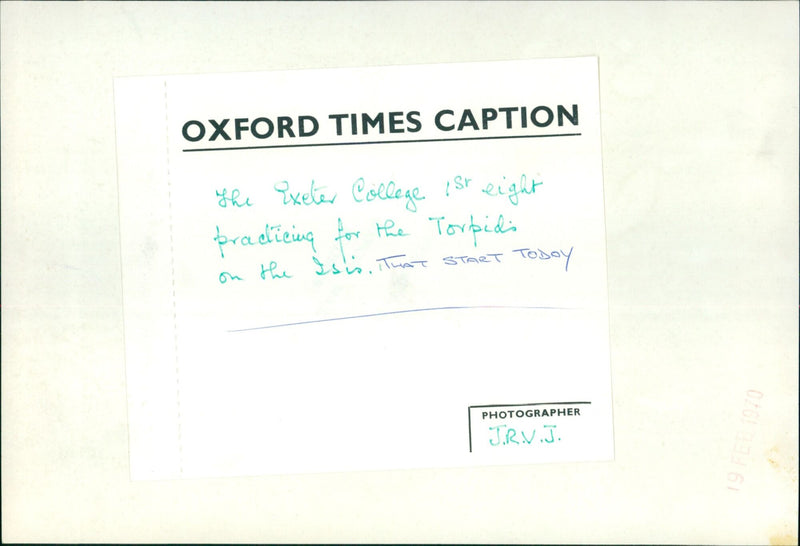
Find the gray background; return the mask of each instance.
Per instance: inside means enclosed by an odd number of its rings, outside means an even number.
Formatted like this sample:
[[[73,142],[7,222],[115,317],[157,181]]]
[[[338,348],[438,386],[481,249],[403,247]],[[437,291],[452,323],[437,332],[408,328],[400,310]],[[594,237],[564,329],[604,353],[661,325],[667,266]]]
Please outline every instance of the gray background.
[[[359,3],[355,4],[31,3],[0,3],[2,67],[2,492],[3,541],[296,541],[715,542],[797,542],[798,148],[798,3],[785,3]],[[599,56],[616,454],[615,462],[149,482],[129,481],[112,80],[115,76],[172,74],[586,56]],[[731,456],[748,389],[764,392],[747,466],[733,466]],[[745,476],[740,492],[728,489],[728,471]]]

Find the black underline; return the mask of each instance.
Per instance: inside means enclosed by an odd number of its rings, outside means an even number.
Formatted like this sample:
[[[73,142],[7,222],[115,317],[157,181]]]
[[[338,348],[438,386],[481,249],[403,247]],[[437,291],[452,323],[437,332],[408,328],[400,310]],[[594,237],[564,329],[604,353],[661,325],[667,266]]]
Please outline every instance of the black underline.
[[[301,144],[275,145],[253,146],[224,147],[184,149],[181,151],[188,152],[227,151],[257,149],[294,148],[303,147],[314,147],[337,146],[360,145],[387,144],[418,143],[443,142],[509,139],[532,138],[566,137],[577,136],[581,136],[582,133],[568,133],[562,134],[521,135],[501,136],[469,137],[403,140],[378,141],[348,142],[315,143]]]
[[[470,409],[483,408],[508,407],[524,407],[528,406],[549,405],[566,405],[589,404],[592,402],[588,401],[578,401],[576,402],[561,402],[543,403],[539,402],[535,403],[506,404],[498,404],[476,405],[469,406]]]

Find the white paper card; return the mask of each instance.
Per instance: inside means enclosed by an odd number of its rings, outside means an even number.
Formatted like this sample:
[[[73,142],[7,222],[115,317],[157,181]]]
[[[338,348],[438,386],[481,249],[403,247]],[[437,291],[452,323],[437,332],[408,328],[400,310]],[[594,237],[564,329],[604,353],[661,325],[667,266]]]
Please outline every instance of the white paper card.
[[[117,143],[132,478],[148,479],[601,460],[613,459],[604,219],[597,58],[547,60],[115,79]]]

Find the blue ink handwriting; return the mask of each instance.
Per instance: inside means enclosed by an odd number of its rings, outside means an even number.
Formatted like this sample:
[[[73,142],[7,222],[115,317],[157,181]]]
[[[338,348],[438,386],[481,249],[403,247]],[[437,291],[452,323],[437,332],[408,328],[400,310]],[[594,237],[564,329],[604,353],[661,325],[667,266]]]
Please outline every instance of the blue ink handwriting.
[[[353,184],[351,188],[351,193],[354,200],[359,203],[377,200],[385,201],[390,200],[399,200],[405,198],[405,209],[411,212],[418,212],[417,202],[426,199],[420,192],[419,187],[404,190],[397,187],[394,181],[390,181],[387,183],[380,182],[376,187],[373,183],[368,190],[364,177],[359,177]]]
[[[470,183],[472,179],[464,177],[458,175],[453,178],[453,185],[456,190],[462,190],[468,188]],[[451,184],[450,180],[447,179],[445,195],[449,197]]]
[[[282,201],[284,205],[290,205],[307,206],[327,204],[333,204],[337,196],[336,192],[329,198],[321,191],[325,189],[325,186],[316,187],[313,178],[310,184],[310,188],[308,192],[292,192],[288,181],[284,180],[273,185],[276,192],[283,194]]]
[[[522,173],[519,184],[511,183],[505,187],[505,181],[502,186],[498,184],[487,183],[481,191],[487,195],[492,197],[499,196],[507,196],[509,201],[512,205],[517,206],[519,202],[520,195],[530,194],[534,194],[537,186],[541,186],[544,182],[535,182],[532,178],[529,184],[526,175]]]
[[[240,276],[234,275],[228,272],[220,272],[218,279],[220,284],[224,284],[230,280],[242,281],[243,280]]]
[[[253,206],[248,196],[244,202],[240,202],[240,189],[232,189],[229,196],[228,191],[226,187],[222,191],[216,190],[216,196],[219,198],[218,203],[219,207],[223,208],[227,208],[229,205],[236,208],[247,207]]]
[[[527,430],[510,427],[506,425],[489,426],[489,428],[494,434],[490,433],[489,444],[492,446],[501,446],[514,445],[521,446],[532,445],[535,438],[537,430],[535,428]],[[561,441],[561,438],[554,435],[554,430],[557,425],[543,425],[545,437],[539,437],[539,443],[551,444],[557,441]]]
[[[393,219],[386,219],[382,225],[376,222],[376,226],[378,237],[405,237],[411,234],[404,232],[403,228],[397,228],[397,231],[391,231],[395,228],[396,224]]]
[[[270,279],[292,278],[293,277],[284,270],[278,271],[278,265],[276,261],[270,261],[269,265],[266,269],[263,263],[261,265],[261,271],[260,276],[262,280],[266,280],[268,273]]]
[[[537,260],[535,259],[544,260],[565,258],[565,271],[568,271],[569,263],[574,247],[571,246],[568,253],[562,250],[552,250],[548,252],[545,251],[540,248],[533,250],[526,248],[515,249],[511,252],[518,252],[520,257],[524,259]]]
[[[500,257],[503,253],[490,253],[476,257],[470,256],[449,256],[442,258],[443,263],[446,265],[452,266],[471,263],[501,263]]]
[[[231,238],[221,233],[219,226],[216,226],[216,235],[213,240],[217,243],[221,258],[225,257],[223,247],[229,244],[243,246],[241,247],[265,245],[277,243],[281,243],[288,244],[300,242],[308,242],[315,253],[316,250],[313,231],[308,231],[304,233],[293,231],[297,228],[292,224],[292,230],[282,230],[280,224],[272,226],[265,224],[264,230],[256,235],[242,235]]]
[[[376,260],[379,264],[379,269],[383,269],[384,265],[388,269],[396,269],[400,268],[402,269],[413,268],[416,266],[427,267],[427,260],[400,260],[400,258],[405,258],[406,254],[398,254],[400,255],[387,256]]]
[[[439,235],[444,235],[451,236],[471,233],[474,246],[477,247],[477,234],[482,232],[487,234],[492,233],[501,235],[510,232],[516,232],[518,227],[510,225],[512,222],[508,220],[509,226],[506,228],[504,216],[500,213],[493,227],[486,223],[482,225],[475,223],[474,217],[471,213],[469,222],[461,223],[455,223],[445,222],[445,216],[433,217],[429,217],[428,220],[436,222],[437,231]],[[488,222],[489,217],[487,214],[485,217]]]

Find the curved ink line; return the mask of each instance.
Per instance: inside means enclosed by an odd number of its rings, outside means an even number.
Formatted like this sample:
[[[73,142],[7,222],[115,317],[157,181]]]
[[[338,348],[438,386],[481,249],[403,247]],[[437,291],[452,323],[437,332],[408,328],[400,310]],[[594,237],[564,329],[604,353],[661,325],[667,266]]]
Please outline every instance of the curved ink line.
[[[240,329],[228,330],[228,333],[235,333],[276,328],[305,325],[327,322],[356,319],[369,318],[384,316],[410,313],[449,310],[488,309],[528,309],[551,310],[571,310],[575,308],[563,307],[529,306],[495,306],[487,305],[485,306],[449,306],[426,308],[422,308],[383,312],[349,316],[337,317],[279,324],[260,326]]]

